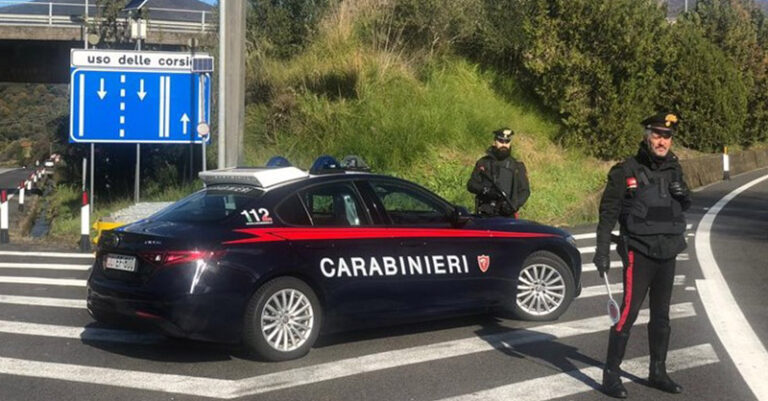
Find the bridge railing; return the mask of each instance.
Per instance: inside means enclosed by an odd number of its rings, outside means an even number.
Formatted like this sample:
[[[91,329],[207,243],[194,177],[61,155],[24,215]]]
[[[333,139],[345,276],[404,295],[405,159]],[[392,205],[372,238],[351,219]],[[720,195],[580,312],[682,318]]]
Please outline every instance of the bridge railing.
[[[82,26],[86,10],[85,4],[53,2],[31,2],[15,0],[0,0],[0,25],[25,26],[74,27]],[[159,8],[144,8],[147,14],[148,29],[155,30],[181,32],[205,32],[215,29],[214,17],[212,11]],[[88,20],[98,22],[102,7],[89,3],[88,10]],[[127,22],[127,17],[122,17],[123,22]]]

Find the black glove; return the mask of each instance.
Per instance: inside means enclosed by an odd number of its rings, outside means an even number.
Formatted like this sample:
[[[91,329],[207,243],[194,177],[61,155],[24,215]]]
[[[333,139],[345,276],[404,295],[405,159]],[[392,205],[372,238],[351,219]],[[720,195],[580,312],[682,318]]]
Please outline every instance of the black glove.
[[[502,198],[502,194],[494,187],[490,186],[485,186],[482,190],[482,195],[489,199],[496,200],[500,199]]]
[[[610,267],[610,257],[606,254],[600,253],[596,253],[593,258],[593,262],[595,265],[599,273],[599,276],[602,278],[605,273],[607,273]]]
[[[669,191],[672,196],[677,199],[686,199],[689,195],[689,191],[685,183],[680,181],[674,181],[669,183]]]
[[[512,207],[509,202],[504,201],[501,205],[501,213],[503,216],[510,217],[514,216],[515,212],[515,211]]]

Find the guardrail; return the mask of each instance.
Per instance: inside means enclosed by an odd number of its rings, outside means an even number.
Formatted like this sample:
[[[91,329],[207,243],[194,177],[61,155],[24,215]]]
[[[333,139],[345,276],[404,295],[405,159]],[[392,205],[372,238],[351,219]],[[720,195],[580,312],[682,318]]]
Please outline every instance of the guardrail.
[[[0,0],[0,25],[12,26],[82,27],[87,8],[85,4],[52,2],[31,2],[15,0]],[[216,25],[212,11],[157,8],[145,8],[148,29],[178,32],[203,32],[215,30]],[[92,4],[88,4],[88,22],[99,22],[102,7]],[[119,20],[124,23],[128,23],[128,18],[124,17]]]

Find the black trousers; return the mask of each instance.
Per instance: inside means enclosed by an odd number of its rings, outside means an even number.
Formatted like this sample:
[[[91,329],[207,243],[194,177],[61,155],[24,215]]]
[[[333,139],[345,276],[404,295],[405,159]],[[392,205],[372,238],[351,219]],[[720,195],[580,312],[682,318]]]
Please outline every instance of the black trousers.
[[[675,258],[661,260],[650,258],[630,248],[624,256],[623,282],[624,292],[619,322],[612,327],[612,331],[620,333],[629,334],[647,293],[649,293],[650,321],[648,325],[649,329],[663,330],[669,328],[669,314],[671,295],[674,283],[675,269]]]

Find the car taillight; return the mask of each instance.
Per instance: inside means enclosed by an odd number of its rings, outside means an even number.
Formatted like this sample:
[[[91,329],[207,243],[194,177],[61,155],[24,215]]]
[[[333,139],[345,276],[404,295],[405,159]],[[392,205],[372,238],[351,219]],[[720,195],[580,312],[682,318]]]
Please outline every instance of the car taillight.
[[[224,253],[224,251],[212,251],[190,250],[185,250],[183,251],[149,252],[143,252],[139,254],[143,259],[153,264],[165,266],[169,266],[206,259],[218,260]]]

